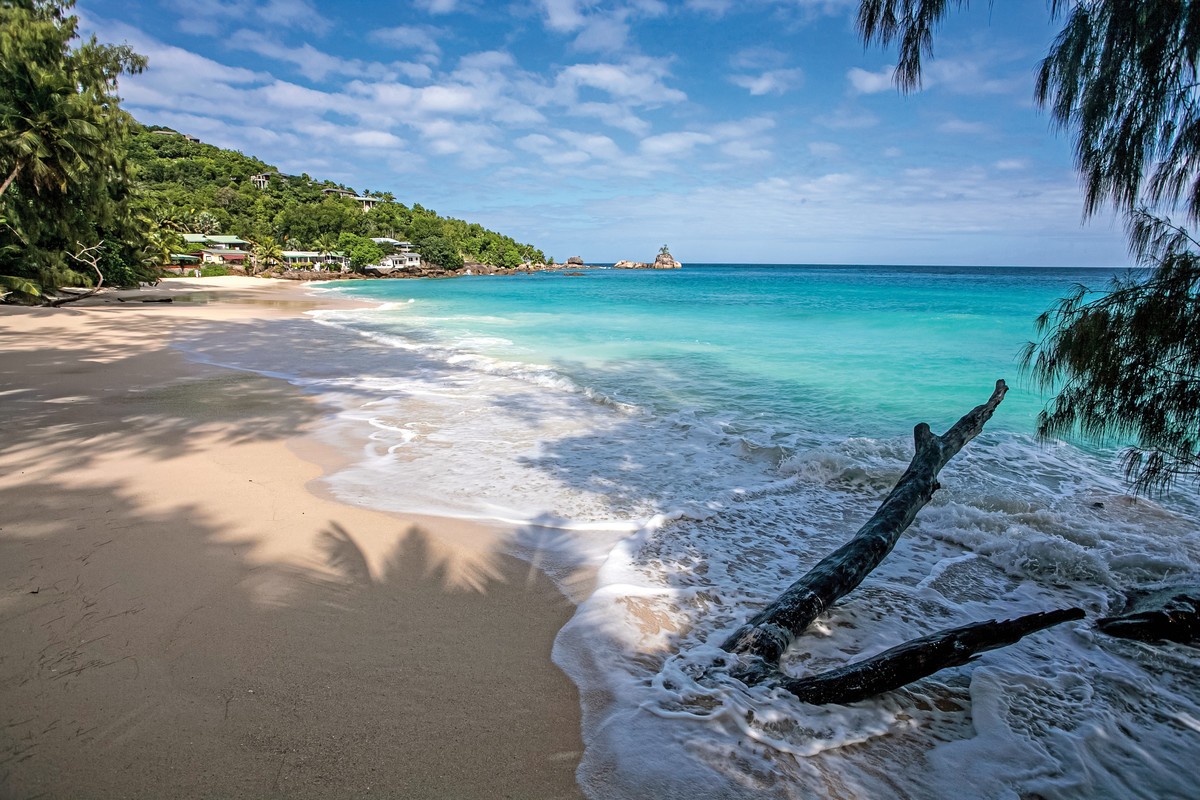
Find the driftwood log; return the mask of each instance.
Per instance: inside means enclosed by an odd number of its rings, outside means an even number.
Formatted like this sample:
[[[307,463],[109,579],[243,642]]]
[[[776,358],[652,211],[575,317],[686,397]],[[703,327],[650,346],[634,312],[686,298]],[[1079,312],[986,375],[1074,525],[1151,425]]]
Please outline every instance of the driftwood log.
[[[1184,585],[1148,591],[1142,590],[1131,592],[1127,598],[1127,604],[1122,614],[1097,620],[1097,627],[1105,633],[1113,636],[1149,642],[1171,641],[1200,647],[1200,586]]]
[[[908,468],[875,513],[847,543],[823,559],[727,639],[721,647],[738,658],[730,674],[749,685],[767,682],[783,687],[803,701],[818,704],[855,702],[899,687],[948,667],[965,664],[981,652],[1014,643],[1024,636],[1066,621],[1084,617],[1081,609],[1073,608],[1034,614],[1007,621],[988,620],[936,633],[907,643],[855,664],[806,678],[794,678],[783,673],[778,662],[791,643],[823,612],[858,586],[881,563],[939,487],[937,475],[956,453],[981,431],[1009,389],[1000,379],[988,401],[970,411],[943,435],[934,435],[926,422],[914,428],[915,454]]]

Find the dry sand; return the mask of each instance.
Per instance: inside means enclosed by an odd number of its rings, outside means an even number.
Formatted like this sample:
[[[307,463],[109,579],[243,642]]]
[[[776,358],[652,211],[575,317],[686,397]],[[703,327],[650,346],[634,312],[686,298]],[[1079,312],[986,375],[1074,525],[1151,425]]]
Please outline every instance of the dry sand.
[[[551,643],[573,609],[543,574],[495,550],[497,532],[458,521],[389,515],[340,504],[305,488],[323,474],[305,437],[328,411],[286,382],[190,363],[167,344],[180,337],[252,335],[263,316],[294,315],[315,305],[296,285],[251,279],[167,281],[157,289],[100,297],[58,310],[0,309],[0,771],[0,797],[248,797],[579,798],[573,774],[581,751],[577,692],[550,660]],[[170,294],[173,304],[140,303],[140,298]]]

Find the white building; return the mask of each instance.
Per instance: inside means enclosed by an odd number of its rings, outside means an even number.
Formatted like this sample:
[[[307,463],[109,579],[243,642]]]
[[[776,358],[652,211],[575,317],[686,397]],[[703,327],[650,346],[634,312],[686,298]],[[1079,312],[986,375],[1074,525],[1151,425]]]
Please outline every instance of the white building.
[[[393,269],[409,269],[420,268],[421,260],[420,254],[405,250],[407,251],[392,254],[383,258],[380,263],[380,266]]]
[[[301,265],[311,266],[314,271],[324,271],[327,267],[348,268],[350,260],[343,252],[334,252],[324,253],[317,251],[304,251],[284,250],[283,255],[283,261],[288,268],[295,268]]]

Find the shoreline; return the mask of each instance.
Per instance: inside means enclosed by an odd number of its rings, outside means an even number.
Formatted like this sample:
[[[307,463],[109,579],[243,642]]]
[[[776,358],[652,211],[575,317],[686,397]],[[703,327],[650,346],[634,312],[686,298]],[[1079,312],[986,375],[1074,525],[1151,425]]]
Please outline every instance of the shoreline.
[[[315,486],[337,454],[313,435],[329,408],[284,380],[196,363],[170,344],[188,337],[253,336],[265,319],[293,319],[302,311],[335,304],[290,281],[251,279],[170,280],[151,290],[107,294],[65,308],[0,311],[0,400],[10,424],[0,449],[0,579],[0,629],[8,654],[0,663],[0,751],[12,759],[0,780],[6,796],[340,796],[367,792],[414,797],[582,797],[574,775],[582,751],[578,692],[549,658],[553,640],[575,609],[536,567],[500,551],[501,533],[463,520],[374,511],[338,502]],[[117,295],[178,298],[172,304],[117,302]]]

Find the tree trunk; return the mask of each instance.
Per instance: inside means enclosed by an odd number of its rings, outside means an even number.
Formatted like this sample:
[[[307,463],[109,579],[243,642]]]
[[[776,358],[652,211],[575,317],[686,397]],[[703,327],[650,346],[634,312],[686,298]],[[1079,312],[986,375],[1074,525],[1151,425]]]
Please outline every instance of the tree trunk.
[[[925,422],[914,429],[916,451],[909,467],[869,521],[847,543],[826,557],[726,640],[721,648],[740,657],[730,674],[748,684],[767,682],[778,684],[808,703],[850,703],[893,689],[948,667],[960,665],[972,659],[976,653],[1013,643],[1025,635],[1084,615],[1079,608],[1035,614],[1004,622],[988,621],[941,632],[906,643],[866,661],[800,680],[783,674],[777,662],[795,638],[819,615],[857,586],[881,563],[938,487],[937,474],[963,446],[981,432],[1008,390],[1004,381],[999,379],[989,400],[966,414],[942,436],[934,435]]]
[[[990,399],[964,416],[944,436],[933,435],[927,423],[919,423],[914,430],[916,452],[907,470],[875,513],[850,541],[825,558],[725,641],[721,647],[729,652],[775,664],[795,637],[802,633],[816,617],[859,585],[871,571],[879,565],[939,486],[936,479],[941,469],[964,445],[979,433],[1007,392],[1007,385],[1000,379]]]
[[[19,174],[24,165],[22,161],[18,160],[10,173],[6,178],[0,188],[0,197],[4,194]]]

